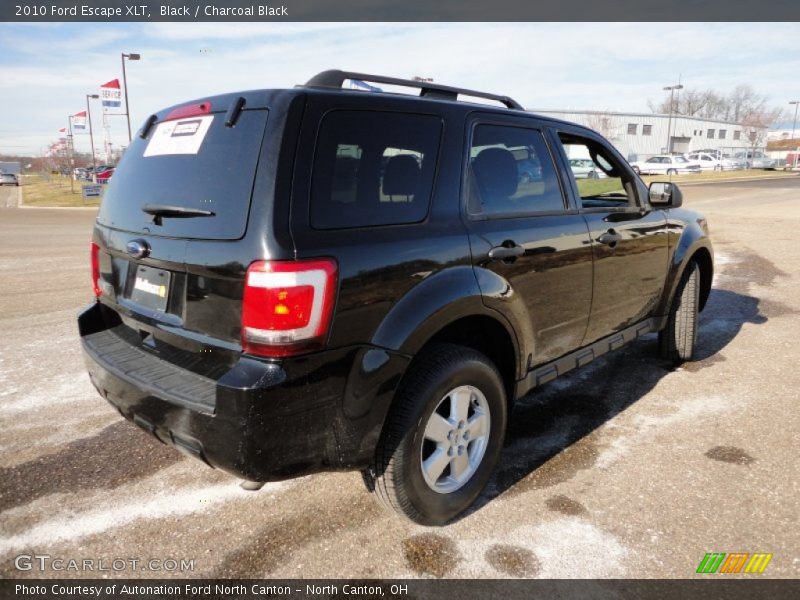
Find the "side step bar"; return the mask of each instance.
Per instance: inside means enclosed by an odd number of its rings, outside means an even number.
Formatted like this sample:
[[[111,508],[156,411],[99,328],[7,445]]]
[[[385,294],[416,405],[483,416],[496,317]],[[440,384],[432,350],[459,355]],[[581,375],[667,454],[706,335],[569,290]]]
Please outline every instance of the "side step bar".
[[[647,334],[658,331],[663,327],[663,318],[653,317],[635,324],[623,330],[606,337],[546,364],[535,367],[529,371],[526,377],[517,383],[516,390],[516,399],[521,398],[532,389],[549,382],[574,369],[584,366],[599,357],[607,353],[618,349]]]

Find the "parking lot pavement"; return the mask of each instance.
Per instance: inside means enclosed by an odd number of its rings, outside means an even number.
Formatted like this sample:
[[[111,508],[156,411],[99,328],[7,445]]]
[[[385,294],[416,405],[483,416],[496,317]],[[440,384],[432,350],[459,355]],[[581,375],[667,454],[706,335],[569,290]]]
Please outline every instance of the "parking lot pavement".
[[[88,240],[94,214],[88,211],[0,209],[0,571],[1,576],[92,576],[88,572],[15,571],[12,559],[23,552],[70,559],[193,559],[193,576],[302,577],[691,577],[706,552],[773,552],[765,577],[797,577],[800,572],[800,493],[797,467],[800,454],[800,350],[800,243],[800,177],[776,181],[693,186],[685,189],[685,204],[707,213],[718,261],[714,289],[701,321],[698,360],[675,370],[657,358],[653,335],[543,388],[520,403],[510,419],[509,440],[495,477],[474,511],[450,526],[432,529],[409,525],[381,512],[363,490],[358,473],[324,474],[267,486],[259,492],[244,492],[228,477],[180,455],[124,421],[97,396],[84,373],[74,319],[78,309],[90,299]],[[119,576],[162,576],[166,573],[127,568]]]

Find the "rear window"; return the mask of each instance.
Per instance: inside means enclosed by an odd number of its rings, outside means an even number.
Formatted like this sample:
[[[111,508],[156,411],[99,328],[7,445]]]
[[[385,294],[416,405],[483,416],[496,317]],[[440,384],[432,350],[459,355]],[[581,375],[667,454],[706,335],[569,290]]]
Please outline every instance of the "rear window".
[[[360,111],[333,111],[325,116],[321,124],[315,156],[311,192],[311,226],[316,229],[335,229],[419,222],[426,217],[430,201],[442,128],[441,120],[433,116],[397,113]]]
[[[137,135],[124,155],[109,184],[98,215],[98,223],[127,231],[183,238],[220,239],[237,239],[244,236],[256,169],[268,114],[267,110],[244,110],[233,128],[224,126],[224,112],[156,123],[144,141]],[[160,225],[154,224],[154,217],[141,211],[146,204],[175,206],[213,212],[213,216],[184,218],[164,217]]]

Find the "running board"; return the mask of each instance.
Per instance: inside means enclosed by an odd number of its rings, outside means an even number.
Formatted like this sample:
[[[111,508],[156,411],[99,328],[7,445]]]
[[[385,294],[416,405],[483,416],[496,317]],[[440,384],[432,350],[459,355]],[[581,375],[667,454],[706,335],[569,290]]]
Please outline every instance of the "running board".
[[[543,385],[572,370],[586,365],[602,355],[618,349],[647,334],[658,331],[663,327],[663,318],[653,317],[638,323],[561,357],[551,362],[535,367],[528,372],[527,376],[517,383],[516,398],[520,398],[536,387]]]

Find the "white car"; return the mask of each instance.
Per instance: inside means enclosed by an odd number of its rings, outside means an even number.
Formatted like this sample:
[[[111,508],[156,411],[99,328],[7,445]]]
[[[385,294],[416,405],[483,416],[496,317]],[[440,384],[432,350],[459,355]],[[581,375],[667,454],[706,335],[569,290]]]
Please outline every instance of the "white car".
[[[698,165],[701,171],[714,171],[733,170],[734,166],[732,162],[724,159],[718,159],[707,153],[697,152],[699,153],[692,153],[684,156],[691,162]]]
[[[569,160],[570,167],[575,178],[578,179],[586,178],[590,179],[607,178],[606,174],[602,172],[592,160],[587,158],[574,158]]]
[[[682,173],[697,173],[701,171],[699,165],[692,163],[682,156],[658,155],[650,158],[645,161],[637,161],[631,163],[633,170],[639,174],[665,174],[670,175]]]

